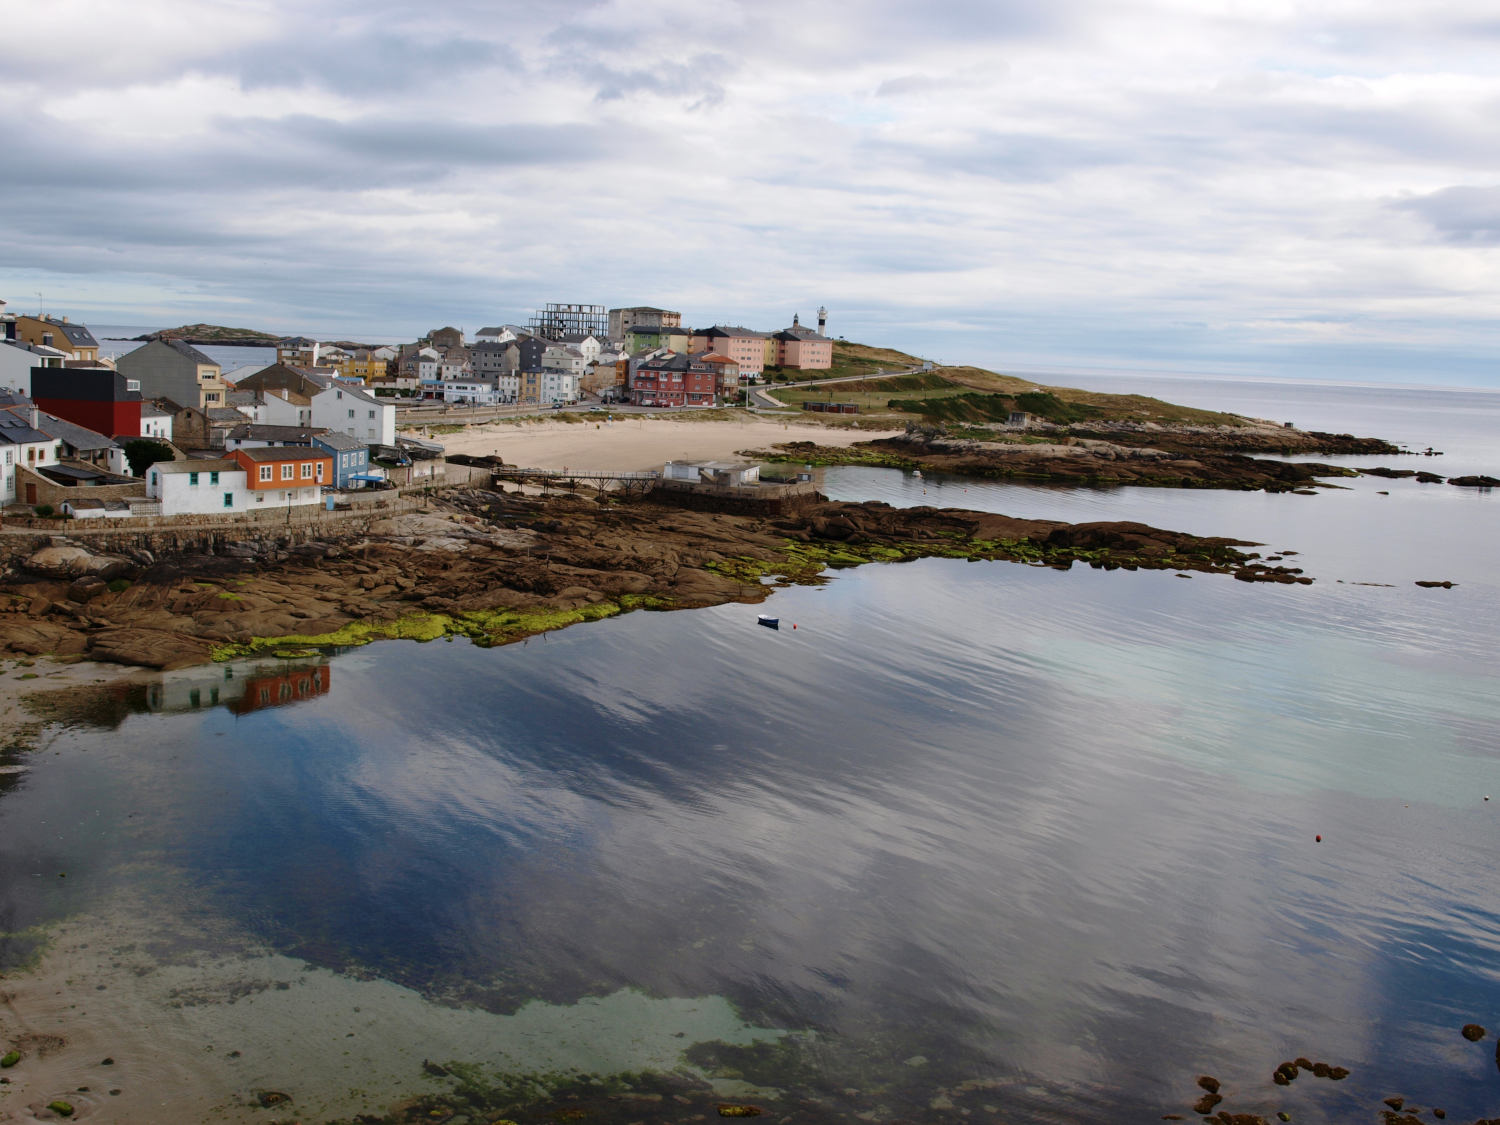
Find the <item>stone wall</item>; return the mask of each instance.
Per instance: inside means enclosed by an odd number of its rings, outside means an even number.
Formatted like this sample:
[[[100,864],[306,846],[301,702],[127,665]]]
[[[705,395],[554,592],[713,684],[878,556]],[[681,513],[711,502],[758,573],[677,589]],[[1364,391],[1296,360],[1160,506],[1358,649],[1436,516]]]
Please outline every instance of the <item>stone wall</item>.
[[[317,519],[270,520],[239,520],[232,523],[212,517],[169,517],[132,520],[128,528],[117,521],[5,520],[5,533],[0,535],[0,565],[11,566],[56,539],[71,541],[96,554],[123,554],[144,549],[158,556],[177,553],[218,554],[233,544],[259,543],[286,548],[322,538],[364,535],[376,521],[422,507],[420,498],[392,498],[382,507],[373,506],[356,511],[327,513],[319,508]]]
[[[20,498],[27,496],[25,485],[35,485],[37,498],[34,506],[49,505],[58,510],[63,501],[79,502],[85,500],[117,500],[132,496],[141,497],[147,494],[144,480],[130,484],[89,486],[67,486],[61,485],[30,469],[18,465],[16,478],[18,503]]]
[[[701,511],[762,515],[780,515],[797,511],[821,499],[814,482],[798,482],[784,485],[722,486],[680,481],[658,480],[649,492],[649,499],[654,502]]]

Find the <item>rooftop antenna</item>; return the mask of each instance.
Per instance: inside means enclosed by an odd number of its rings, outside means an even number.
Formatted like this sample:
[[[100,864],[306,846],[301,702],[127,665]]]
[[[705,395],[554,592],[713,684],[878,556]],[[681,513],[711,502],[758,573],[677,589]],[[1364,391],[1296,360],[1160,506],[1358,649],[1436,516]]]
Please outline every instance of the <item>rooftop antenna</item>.
[[[38,312],[39,317],[45,315],[45,309],[43,297],[43,293],[39,290],[37,293],[38,298],[39,314]]]

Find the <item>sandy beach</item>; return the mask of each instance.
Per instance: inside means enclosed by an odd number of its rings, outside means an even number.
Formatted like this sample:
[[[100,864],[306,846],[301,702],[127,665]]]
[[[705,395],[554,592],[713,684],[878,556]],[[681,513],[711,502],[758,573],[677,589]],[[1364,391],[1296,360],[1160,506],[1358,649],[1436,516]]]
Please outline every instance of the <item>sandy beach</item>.
[[[440,433],[433,436],[450,454],[499,455],[508,464],[530,468],[593,471],[643,471],[659,468],[667,460],[733,460],[740,450],[765,449],[781,442],[804,440],[841,447],[898,433],[894,430],[870,430],[824,425],[797,417],[771,419],[751,416],[725,422],[650,415],[609,416],[602,414],[586,414],[583,422],[548,421],[523,423],[499,423],[470,427],[459,433]]]

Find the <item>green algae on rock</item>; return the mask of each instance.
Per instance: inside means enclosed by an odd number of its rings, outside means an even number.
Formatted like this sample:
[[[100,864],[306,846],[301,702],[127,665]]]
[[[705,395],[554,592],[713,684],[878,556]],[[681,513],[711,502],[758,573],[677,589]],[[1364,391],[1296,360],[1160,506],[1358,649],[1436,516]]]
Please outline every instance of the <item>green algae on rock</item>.
[[[450,636],[464,636],[483,647],[498,645],[576,624],[603,619],[636,609],[669,609],[669,598],[626,595],[615,600],[598,602],[573,609],[562,609],[533,612],[509,611],[463,611],[456,614],[416,611],[388,621],[355,621],[323,634],[289,634],[225,643],[214,647],[211,654],[216,663],[239,659],[270,648],[277,657],[292,658],[313,655],[318,649],[359,647],[380,639],[405,639],[426,642]]]

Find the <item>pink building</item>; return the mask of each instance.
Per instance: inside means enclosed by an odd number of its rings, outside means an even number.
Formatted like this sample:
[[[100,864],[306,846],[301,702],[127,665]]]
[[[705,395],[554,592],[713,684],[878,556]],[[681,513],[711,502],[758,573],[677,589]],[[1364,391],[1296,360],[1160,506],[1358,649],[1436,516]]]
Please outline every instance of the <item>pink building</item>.
[[[805,370],[825,370],[832,367],[832,341],[818,333],[800,326],[798,316],[794,315],[793,326],[773,334],[772,338],[776,341],[776,365],[785,368],[789,367]]]
[[[738,365],[740,376],[758,377],[764,372],[767,335],[736,326],[715,326],[705,330],[694,330],[687,349],[692,353],[710,351],[726,357]]]

